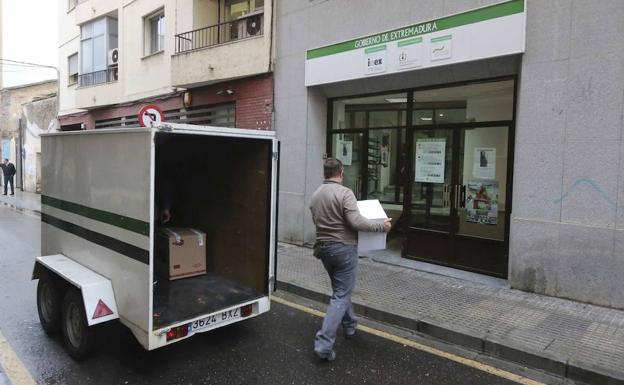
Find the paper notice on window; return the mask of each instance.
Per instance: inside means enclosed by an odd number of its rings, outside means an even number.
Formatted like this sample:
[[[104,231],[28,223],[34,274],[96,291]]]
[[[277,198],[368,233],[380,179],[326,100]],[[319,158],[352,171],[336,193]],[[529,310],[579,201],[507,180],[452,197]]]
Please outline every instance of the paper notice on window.
[[[444,183],[445,169],[445,161],[446,139],[418,139],[416,143],[415,170],[415,182],[434,183]]]
[[[353,141],[338,141],[337,145],[335,158],[341,161],[343,165],[348,166],[352,165],[353,153]]]
[[[496,167],[496,148],[475,148],[474,152],[473,167],[473,177],[483,179],[495,179]]]

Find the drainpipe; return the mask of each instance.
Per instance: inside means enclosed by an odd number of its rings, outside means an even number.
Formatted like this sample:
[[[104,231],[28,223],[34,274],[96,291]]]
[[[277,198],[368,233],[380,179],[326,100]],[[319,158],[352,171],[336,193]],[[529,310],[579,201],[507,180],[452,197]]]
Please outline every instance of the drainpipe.
[[[17,160],[19,160],[19,170],[20,174],[19,176],[20,184],[19,188],[23,193],[24,189],[24,161],[25,156],[23,156],[24,152],[24,146],[23,148],[24,142],[23,137],[24,133],[22,124],[22,120],[20,117],[18,120],[18,136],[19,140],[18,141],[19,145],[18,146],[19,150],[17,156]]]

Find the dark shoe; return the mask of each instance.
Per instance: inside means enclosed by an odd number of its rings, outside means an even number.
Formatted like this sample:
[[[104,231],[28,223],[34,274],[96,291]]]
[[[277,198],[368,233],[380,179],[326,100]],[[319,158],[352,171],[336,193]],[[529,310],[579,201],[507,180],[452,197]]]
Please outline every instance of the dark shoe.
[[[8,193],[4,193],[2,194],[6,196],[7,194]]]
[[[357,335],[357,330],[354,330],[351,334],[345,333],[345,338],[349,340],[354,339]]]
[[[315,351],[315,354],[322,360],[327,362],[331,362],[335,360],[336,358],[336,354],[334,350],[329,351],[331,352],[325,353],[320,353]]]
[[[13,196],[16,194],[12,193],[9,195]]]

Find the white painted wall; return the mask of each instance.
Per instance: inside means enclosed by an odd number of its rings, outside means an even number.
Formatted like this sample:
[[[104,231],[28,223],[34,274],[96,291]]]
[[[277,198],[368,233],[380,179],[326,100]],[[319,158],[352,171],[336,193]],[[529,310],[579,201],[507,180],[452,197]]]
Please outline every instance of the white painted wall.
[[[72,10],[67,10],[67,0],[58,0],[59,34],[59,58],[61,77],[60,104],[60,115],[66,115],[85,109],[128,102],[171,93],[176,85],[198,86],[202,84],[264,73],[270,70],[271,12],[271,1],[265,3],[264,36],[222,45],[175,57],[175,35],[217,23],[217,0],[88,0],[78,5]],[[68,57],[80,49],[80,24],[111,14],[115,15],[119,22],[119,46],[120,52],[119,81],[90,87],[79,88],[75,85],[68,86]],[[165,10],[165,23],[166,35],[164,52],[149,56],[144,55],[145,33],[144,18],[163,6]],[[214,67],[214,71],[208,70],[208,64]],[[172,59],[175,64],[172,69]]]

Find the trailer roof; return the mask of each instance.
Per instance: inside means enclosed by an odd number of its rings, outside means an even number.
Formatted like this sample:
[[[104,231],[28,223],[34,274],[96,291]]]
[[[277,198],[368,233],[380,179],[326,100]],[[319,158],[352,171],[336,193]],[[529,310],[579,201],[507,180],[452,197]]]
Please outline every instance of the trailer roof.
[[[68,131],[60,131],[47,133],[43,133],[39,136],[45,137],[50,136],[58,136],[87,135],[104,134],[123,133],[127,133],[134,132],[132,133],[143,132],[148,133],[151,129],[143,128],[109,128],[105,129],[90,130]]]
[[[211,126],[205,126],[188,124],[170,123],[164,123],[152,128],[125,128],[125,127],[90,130],[70,131],[61,131],[41,134],[41,136],[54,136],[77,135],[111,134],[116,133],[136,133],[141,132],[148,133],[154,131],[161,133],[203,134],[208,135],[228,136],[237,137],[253,137],[266,139],[271,138],[275,138],[276,134],[275,131],[248,129],[234,128]]]

